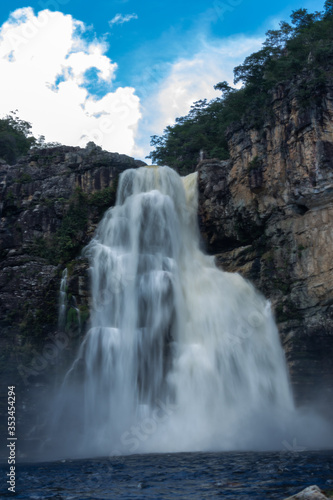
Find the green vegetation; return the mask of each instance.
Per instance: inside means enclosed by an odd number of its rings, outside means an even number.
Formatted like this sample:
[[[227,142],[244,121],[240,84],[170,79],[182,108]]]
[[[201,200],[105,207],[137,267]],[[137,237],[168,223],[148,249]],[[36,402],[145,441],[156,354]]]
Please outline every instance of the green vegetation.
[[[88,217],[87,196],[78,188],[70,200],[67,212],[63,218],[60,226],[53,236],[47,240],[42,237],[35,240],[32,250],[32,254],[47,259],[50,263],[57,264],[66,262],[72,259],[77,255],[81,248],[82,234],[85,230],[88,222]]]
[[[293,302],[289,299],[288,299],[283,302],[284,303],[279,303],[277,306],[275,310],[276,320],[278,322],[283,322],[293,320],[301,320],[303,317],[301,312]]]
[[[26,154],[31,147],[36,144],[36,140],[31,133],[31,124],[25,121],[20,120],[16,115],[16,112],[11,114],[0,120],[0,158],[3,158],[8,164],[13,164],[19,156]]]
[[[18,330],[24,342],[28,342],[32,341],[31,333],[32,331],[34,340],[38,342],[42,338],[45,333],[45,329],[47,329],[48,325],[55,324],[58,315],[57,304],[57,296],[54,291],[55,290],[50,289],[46,291],[43,302],[43,306],[44,307],[32,310],[30,301],[26,301],[21,309],[16,311],[11,319],[8,313],[6,320],[10,322],[8,323],[15,324],[19,318]]]
[[[15,182],[17,182],[21,184],[28,183],[32,181],[32,178],[30,174],[25,173],[21,173],[17,179],[15,179]]]
[[[244,121],[250,126],[259,128],[263,125],[266,117],[270,115],[271,90],[279,83],[297,80],[297,97],[300,107],[306,107],[313,103],[319,102],[327,81],[333,74],[333,0],[326,0],[323,12],[308,13],[306,9],[293,10],[290,24],[284,21],[280,23],[280,29],[268,31],[262,49],[246,58],[244,62],[234,69],[234,83],[242,82],[243,86],[238,90],[230,87],[226,81],[217,84],[214,88],[222,92],[222,96],[209,102],[205,99],[194,103],[188,115],[177,119],[175,124],[166,128],[162,136],[153,136],[150,144],[156,148],[148,157],[155,163],[159,165],[167,164],[181,173],[187,173],[193,171],[199,159],[200,150],[204,150],[208,158],[227,159],[229,155],[226,135],[227,129],[232,123]]]
[[[65,329],[67,332],[72,330],[76,330],[79,326],[79,318],[78,311],[74,308],[72,307],[71,306],[67,312],[66,319],[66,324]]]
[[[302,245],[298,245],[298,257],[299,259],[302,257],[302,253],[305,249],[306,251],[306,249],[307,248]]]
[[[4,159],[9,164],[14,164],[20,156],[24,155],[33,147],[37,148],[48,147],[58,145],[55,143],[45,143],[45,136],[40,136],[38,139],[33,136],[31,131],[32,126],[29,122],[22,120],[17,116],[17,112],[15,111],[6,116],[0,120],[0,158]]]
[[[95,212],[100,216],[104,211],[115,203],[117,184],[117,179],[113,185],[90,195],[84,193],[81,189],[77,188],[73,196],[70,198],[67,211],[62,220],[60,226],[50,238],[38,237],[34,242],[31,249],[32,254],[43,258],[55,265],[67,263],[76,257],[79,253],[85,240],[84,236],[87,230],[88,225],[89,207],[95,208]],[[51,200],[46,200],[45,203],[50,206]]]
[[[118,176],[114,181],[112,186],[103,189],[94,193],[87,197],[87,203],[91,206],[97,207],[99,214],[103,214],[106,209],[115,204],[118,182]]]
[[[79,307],[81,323],[83,325],[86,323],[90,316],[90,310],[88,306],[89,305],[81,304],[83,305],[79,305]]]
[[[256,156],[249,162],[248,167],[248,171],[251,172],[249,171],[260,169],[262,167],[262,163],[258,156]]]

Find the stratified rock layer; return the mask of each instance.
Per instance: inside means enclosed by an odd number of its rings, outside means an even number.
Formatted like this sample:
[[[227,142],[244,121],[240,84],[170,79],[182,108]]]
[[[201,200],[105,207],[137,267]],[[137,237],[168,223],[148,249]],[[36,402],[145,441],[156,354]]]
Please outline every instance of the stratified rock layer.
[[[15,165],[10,166],[0,159],[0,207],[1,211],[0,236],[0,330],[1,369],[14,375],[19,366],[22,376],[17,379],[25,385],[37,374],[42,380],[50,366],[57,362],[56,356],[46,352],[43,359],[39,359],[47,342],[57,331],[59,289],[62,271],[68,266],[66,333],[79,328],[79,320],[75,311],[79,308],[82,321],[87,320],[89,299],[88,266],[86,260],[80,257],[80,251],[90,240],[96,226],[107,208],[115,202],[118,176],[125,169],[137,167],[145,163],[126,156],[103,151],[90,142],[85,149],[62,146],[32,151]],[[46,368],[38,370],[38,364]],[[37,359],[38,363],[30,364]]]
[[[228,137],[231,157],[229,161],[205,160],[198,164],[199,206],[199,222],[204,245],[208,252],[215,255],[217,264],[226,271],[238,272],[252,281],[272,303],[286,353],[296,400],[301,404],[318,399],[324,404],[333,400],[333,106],[333,85],[327,85],[326,92],[306,107],[301,107],[297,101],[297,82],[287,85],[280,85],[273,91],[271,111],[263,126],[259,130],[245,123],[229,128]],[[144,164],[124,155],[108,153],[91,144],[87,148],[59,147],[34,151],[11,167],[0,161],[0,207],[2,211],[0,230],[0,364],[9,374],[21,366],[20,381],[43,380],[51,364],[58,364],[58,358],[45,352],[47,339],[57,334],[57,315],[59,291],[62,270],[67,266],[68,272],[65,327],[64,351],[70,350],[69,336],[79,336],[89,316],[89,293],[88,262],[81,256],[81,249],[89,242],[104,211],[114,203],[118,175],[124,170]]]
[[[262,128],[258,130],[244,124],[229,129],[228,136],[231,157],[229,161],[206,160],[199,163],[199,221],[206,249],[216,256],[216,263],[227,271],[238,272],[253,282],[272,303],[286,353],[296,400],[301,404],[317,398],[324,405],[333,399],[333,113],[333,86],[328,85],[320,103],[303,109],[298,105],[294,87],[279,85],[272,94],[272,112]]]

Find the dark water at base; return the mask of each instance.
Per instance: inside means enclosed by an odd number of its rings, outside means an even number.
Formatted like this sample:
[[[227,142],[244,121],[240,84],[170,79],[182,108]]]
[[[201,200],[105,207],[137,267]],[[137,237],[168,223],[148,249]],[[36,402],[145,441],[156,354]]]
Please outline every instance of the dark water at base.
[[[107,499],[197,499],[225,498],[232,499],[283,499],[301,490],[307,486],[314,484],[325,490],[333,491],[333,451],[308,452],[299,452],[294,444],[294,451],[276,452],[184,453],[172,454],[136,455],[121,457],[26,464],[17,464],[16,489],[15,494],[2,489],[0,498],[41,499],[88,499],[92,500]],[[1,465],[2,486],[8,470],[8,465]]]

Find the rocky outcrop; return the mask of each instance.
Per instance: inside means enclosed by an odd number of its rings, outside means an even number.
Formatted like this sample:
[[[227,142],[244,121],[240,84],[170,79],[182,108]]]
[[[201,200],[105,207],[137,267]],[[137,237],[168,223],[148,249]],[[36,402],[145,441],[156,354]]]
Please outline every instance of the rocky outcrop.
[[[88,316],[88,265],[86,260],[80,256],[80,251],[90,239],[105,210],[115,202],[118,177],[123,170],[145,164],[127,156],[103,151],[90,142],[85,149],[62,146],[32,151],[15,165],[10,166],[0,161],[0,203],[1,213],[0,236],[0,336],[1,368],[11,375],[11,384],[18,374],[20,385],[38,379],[39,367],[48,359],[55,363],[56,359],[46,352],[44,358],[42,353],[47,340],[57,335],[57,325],[59,290],[62,271],[66,266],[68,270],[67,294],[68,298],[64,329],[68,333],[77,332]],[[66,350],[74,343],[66,342]]]
[[[329,84],[320,99],[303,109],[298,103],[296,82],[288,85],[279,85],[272,94],[272,108],[260,130],[244,123],[228,129],[228,137],[231,156],[229,161],[203,160],[198,164],[199,220],[203,243],[208,252],[215,255],[217,264],[226,271],[238,272],[250,280],[272,302],[286,354],[295,395],[299,405],[320,398],[325,403],[333,400],[333,95],[333,86]],[[61,360],[72,359],[73,339],[79,339],[89,315],[89,296],[88,263],[81,255],[81,249],[88,243],[105,210],[114,204],[118,176],[124,169],[137,167],[144,164],[124,155],[104,151],[90,143],[85,149],[64,146],[32,151],[12,167],[0,162],[0,205],[1,213],[0,238],[0,366],[9,373],[17,375],[23,388],[28,380],[45,380],[43,367],[58,363],[57,353],[62,352]],[[65,323],[61,329],[66,338],[60,337],[57,324],[59,287],[64,267],[68,269]]]
[[[228,130],[228,138],[231,156],[229,161],[206,160],[199,163],[199,221],[206,249],[216,256],[217,264],[227,271],[238,272],[253,282],[272,302],[287,357],[296,399],[300,404],[317,397],[332,401],[333,387],[333,85],[328,85],[320,103],[310,105],[302,110],[297,101],[296,84],[278,85],[272,95],[272,110],[262,128],[256,129],[241,123]]]
[[[300,492],[292,496],[285,499],[286,500],[326,500],[329,498],[315,485],[306,488]]]

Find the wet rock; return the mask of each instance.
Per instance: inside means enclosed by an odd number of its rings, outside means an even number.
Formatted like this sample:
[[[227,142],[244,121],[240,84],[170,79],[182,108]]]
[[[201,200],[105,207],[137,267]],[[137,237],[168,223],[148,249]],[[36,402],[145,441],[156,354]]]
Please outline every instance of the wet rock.
[[[324,500],[329,498],[325,495],[323,493],[316,485],[314,485],[306,488],[300,492],[292,496],[285,499],[286,500]]]

